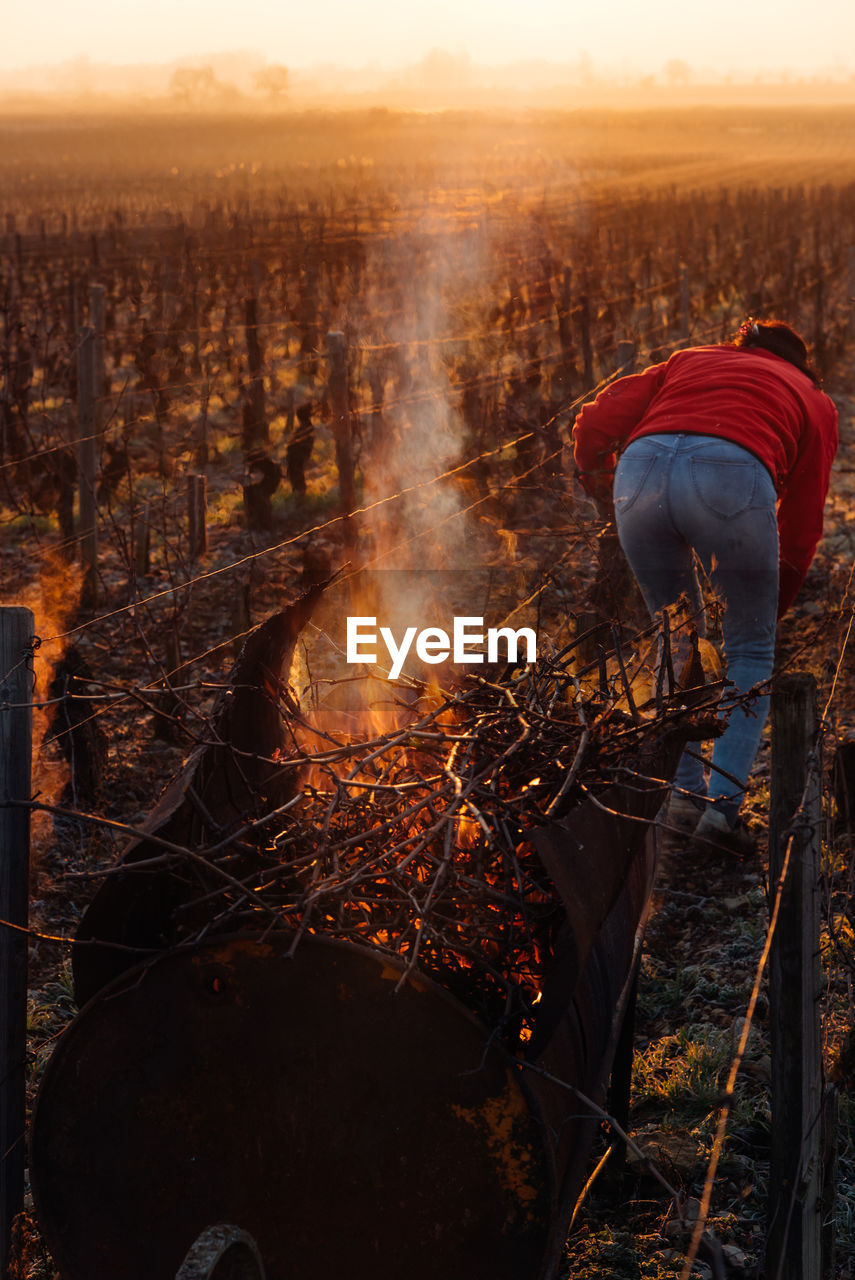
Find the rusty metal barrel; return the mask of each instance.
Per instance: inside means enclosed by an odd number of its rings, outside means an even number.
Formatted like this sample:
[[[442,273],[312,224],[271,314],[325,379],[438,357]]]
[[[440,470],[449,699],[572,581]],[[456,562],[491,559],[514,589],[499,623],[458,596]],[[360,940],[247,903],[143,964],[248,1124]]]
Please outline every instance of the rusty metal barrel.
[[[528,1042],[505,1048],[501,1030],[433,979],[386,951],[310,931],[271,930],[212,937],[207,923],[192,941],[163,943],[164,931],[193,888],[184,867],[152,858],[144,837],[132,844],[121,869],[99,891],[78,932],[74,977],[87,1002],[61,1039],[44,1075],[33,1113],[30,1178],[40,1223],[63,1280],[174,1280],[205,1235],[222,1223],[246,1239],[231,1251],[271,1280],[376,1280],[377,1274],[436,1280],[555,1280],[572,1211],[581,1187],[636,966],[655,862],[654,819],[665,788],[643,784],[644,768],[630,788],[615,787],[577,805],[566,816],[523,833],[547,875],[562,924],[543,963],[541,996]],[[222,799],[279,785],[268,778],[279,714],[260,699],[265,680],[297,635],[302,607],[259,628],[255,652],[246,652],[220,722],[216,743],[255,742],[268,714],[270,742],[256,758],[244,752],[237,764],[216,745],[186,768],[152,815],[152,830],[182,843],[192,841],[200,794],[211,813]],[[681,743],[650,741],[661,778],[673,766]],[[228,1275],[226,1249],[209,1279]],[[132,960],[136,947],[149,950],[142,962]]]
[[[309,937],[289,957],[286,945],[239,938],[169,955],[131,971],[85,1007],[49,1065],[36,1110],[32,1139],[35,1199],[52,1254],[66,1280],[140,1280],[175,1276],[192,1240],[213,1222],[232,1221],[254,1238],[269,1279],[375,1275],[395,1260],[412,1279],[533,1276],[539,1267],[549,1226],[553,1174],[549,1144],[524,1078],[467,1011],[433,984],[415,977],[396,990],[403,970],[377,955],[346,944]]]
[[[268,1280],[327,1280],[338,1273],[365,1280],[383,1270],[415,1280],[545,1280],[554,1275],[597,1121],[575,1090],[602,1102],[634,952],[636,928],[649,890],[649,851],[642,847],[537,1060],[527,1066],[504,1052],[486,1026],[439,986],[415,973],[401,987],[402,966],[373,951],[321,937],[305,936],[291,956],[289,938],[235,938],[168,953],[128,971],[93,998],[66,1032],[46,1071],[35,1109],[32,1133],[32,1182],[38,1216],[63,1280],[172,1280],[195,1239],[214,1223],[232,1222],[255,1240]]]

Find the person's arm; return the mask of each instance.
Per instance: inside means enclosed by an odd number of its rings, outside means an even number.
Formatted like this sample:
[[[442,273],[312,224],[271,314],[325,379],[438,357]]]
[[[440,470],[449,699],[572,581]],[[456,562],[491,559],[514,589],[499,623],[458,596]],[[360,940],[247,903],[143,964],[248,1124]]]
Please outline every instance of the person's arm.
[[[831,467],[837,448],[837,411],[830,399],[823,394],[821,406],[794,467],[787,479],[778,510],[780,558],[778,618],[782,617],[792,605],[807,573],[823,531],[823,511],[829,484]]]
[[[615,451],[640,421],[664,381],[666,363],[651,366],[641,373],[626,376],[614,382],[581,410],[573,426],[574,459],[580,484],[595,500],[610,497],[613,474],[616,462]]]

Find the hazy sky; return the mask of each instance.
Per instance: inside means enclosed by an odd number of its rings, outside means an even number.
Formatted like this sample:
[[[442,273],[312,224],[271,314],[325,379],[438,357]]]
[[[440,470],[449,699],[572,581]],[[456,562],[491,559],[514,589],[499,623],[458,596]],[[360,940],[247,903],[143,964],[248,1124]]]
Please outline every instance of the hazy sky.
[[[415,61],[435,47],[468,53],[475,62],[502,63],[530,57],[572,62],[586,53],[596,65],[657,70],[670,58],[682,58],[694,67],[747,72],[788,69],[798,75],[840,64],[855,64],[855,0],[716,0],[704,4],[696,0],[137,0],[17,0],[4,6],[0,68],[20,68],[87,56],[94,62],[159,62],[231,50],[254,50],[294,68],[329,61],[354,66]]]

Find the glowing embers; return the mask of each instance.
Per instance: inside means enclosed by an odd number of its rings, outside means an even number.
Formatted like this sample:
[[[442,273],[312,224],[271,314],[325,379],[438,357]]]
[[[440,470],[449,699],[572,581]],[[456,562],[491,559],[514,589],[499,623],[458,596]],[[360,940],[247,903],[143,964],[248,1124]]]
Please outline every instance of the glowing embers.
[[[492,1024],[507,1020],[514,1038],[526,1039],[544,962],[562,916],[537,853],[521,837],[526,825],[542,821],[538,803],[542,785],[557,793],[564,775],[558,739],[577,722],[569,707],[549,722],[540,710],[538,731],[533,733],[516,695],[534,711],[555,676],[507,669],[491,682],[473,680],[455,691],[412,683],[395,685],[367,678],[331,684],[321,700],[290,724],[295,743],[305,755],[300,804],[291,809],[277,849],[292,871],[290,896],[283,893],[283,865],[270,865],[264,887],[298,937],[307,932],[321,932],[383,950],[404,962],[407,976],[419,967]]]
[[[664,731],[695,737],[694,719],[681,694],[676,708],[654,679],[652,693],[644,685],[650,655],[607,655],[598,687],[584,687],[574,671],[574,644],[535,665],[484,668],[485,674],[466,673],[445,687],[410,677],[393,683],[366,670],[359,678],[336,678],[308,653],[300,687],[302,708],[288,720],[294,757],[303,756],[299,803],[290,808],[264,874],[264,900],[299,937],[317,931],[384,951],[404,963],[406,975],[422,969],[517,1044],[527,1039],[566,912],[533,834],[627,774],[627,761],[649,755],[652,762],[633,774],[639,792],[655,786],[664,761],[656,742]]]

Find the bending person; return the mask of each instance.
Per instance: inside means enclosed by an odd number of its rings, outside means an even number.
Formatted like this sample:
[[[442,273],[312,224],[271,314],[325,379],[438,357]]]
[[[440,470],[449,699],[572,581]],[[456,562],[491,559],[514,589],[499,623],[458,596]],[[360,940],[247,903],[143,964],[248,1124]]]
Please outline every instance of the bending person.
[[[613,501],[619,539],[652,616],[686,594],[704,635],[703,605],[695,564],[696,556],[723,603],[722,630],[727,677],[742,694],[769,680],[773,669],[776,622],[791,606],[813,557],[822,532],[824,504],[837,443],[837,411],[810,364],[804,340],[783,321],[748,321],[732,343],[684,349],[641,373],[617,380],[581,411],[574,425],[575,459],[582,487],[600,503]],[[708,786],[702,760],[688,749],[680,759],[669,804],[669,820],[702,841],[744,856],[755,846],[738,813],[768,711],[768,693],[732,709],[725,732],[715,741]]]

